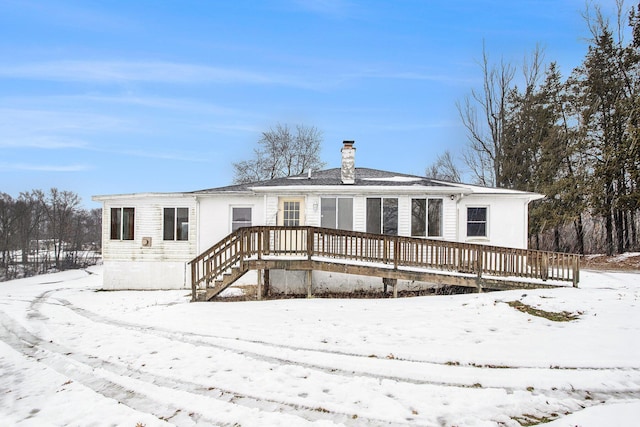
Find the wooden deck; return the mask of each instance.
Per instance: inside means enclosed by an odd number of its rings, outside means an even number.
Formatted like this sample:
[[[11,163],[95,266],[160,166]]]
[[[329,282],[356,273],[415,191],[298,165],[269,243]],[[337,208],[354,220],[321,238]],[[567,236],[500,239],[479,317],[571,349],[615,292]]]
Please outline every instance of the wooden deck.
[[[259,226],[243,228],[229,235],[190,262],[192,282],[192,301],[209,300],[217,295],[250,270],[303,270],[308,272],[308,294],[311,295],[311,272],[315,270],[380,277],[385,285],[390,284],[397,296],[397,280],[408,280],[485,289],[543,288],[570,285],[577,287],[579,280],[579,255],[443,241],[399,236],[390,236],[315,227],[293,227]],[[258,297],[262,295],[261,273],[259,274]]]

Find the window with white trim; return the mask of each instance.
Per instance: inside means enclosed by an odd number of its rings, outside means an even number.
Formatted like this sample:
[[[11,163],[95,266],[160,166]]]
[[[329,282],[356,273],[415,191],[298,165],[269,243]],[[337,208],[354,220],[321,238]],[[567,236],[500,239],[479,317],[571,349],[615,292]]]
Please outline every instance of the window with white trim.
[[[398,235],[398,198],[366,198],[366,231],[370,233],[390,235]]]
[[[443,203],[442,199],[412,199],[412,208],[411,235],[415,237],[442,237],[443,233],[442,229],[443,219]]]
[[[111,240],[134,240],[135,218],[135,208],[129,207],[121,207],[119,208],[111,208],[110,213],[110,236]]]
[[[163,240],[168,241],[174,240],[177,241],[188,241],[189,215],[189,208],[171,208],[164,208],[163,233]]]
[[[231,231],[233,232],[243,227],[250,227],[252,224],[252,207],[232,207],[232,218]]]
[[[322,197],[321,200],[321,227],[347,230],[353,230],[353,198],[337,198],[333,197],[327,198]]]
[[[487,237],[487,207],[467,207],[467,237]]]

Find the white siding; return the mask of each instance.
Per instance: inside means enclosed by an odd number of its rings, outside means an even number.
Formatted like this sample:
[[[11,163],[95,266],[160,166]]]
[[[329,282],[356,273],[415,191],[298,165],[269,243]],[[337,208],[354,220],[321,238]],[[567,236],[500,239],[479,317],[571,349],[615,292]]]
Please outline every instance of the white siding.
[[[306,220],[305,225],[310,226],[314,226],[319,227],[321,222],[320,201],[320,196],[315,194],[307,196],[306,207]]]
[[[362,196],[357,196],[359,197],[354,197],[354,204],[353,208],[354,212],[354,222],[353,226],[355,231],[366,232],[366,197]]]
[[[398,235],[403,236],[411,236],[411,201],[412,197],[406,196],[402,196],[398,198]]]
[[[273,195],[267,195],[266,198],[266,205],[265,210],[266,214],[265,221],[264,225],[274,226],[277,224],[278,206],[278,197]]]
[[[457,231],[458,217],[457,204],[456,200],[452,200],[448,197],[443,197],[443,240],[454,241],[458,241],[458,229]]]
[[[527,248],[527,223],[528,205],[526,200],[522,198],[494,195],[471,195],[461,199],[459,205],[459,220],[458,225],[460,232],[460,241],[518,248]],[[467,207],[487,207],[487,237],[467,237],[466,233],[467,227]]]
[[[103,207],[103,257],[105,268],[103,283],[104,289],[172,289],[188,287],[189,280],[186,263],[197,255],[197,242],[198,228],[196,200],[192,197],[135,197],[105,201]],[[163,208],[189,208],[189,228],[187,241],[163,241]],[[134,240],[110,240],[111,208],[124,208],[135,208],[134,233]],[[151,238],[151,245],[146,247],[142,245],[143,238]]]
[[[199,226],[200,232],[199,253],[212,246],[230,233],[232,228],[232,207],[250,207],[252,210],[252,226],[260,225],[264,225],[264,197],[255,195],[216,195],[199,196]]]
[[[105,202],[103,210],[103,260],[108,261],[182,261],[190,259],[196,255],[196,247],[198,228],[196,217],[196,201],[192,198],[143,198],[145,199],[120,200],[112,202]],[[163,208],[185,207],[189,209],[189,222],[188,241],[163,241]],[[110,231],[111,208],[124,208],[135,208],[134,240],[110,240]],[[151,238],[151,244],[148,248],[142,246],[143,237]]]

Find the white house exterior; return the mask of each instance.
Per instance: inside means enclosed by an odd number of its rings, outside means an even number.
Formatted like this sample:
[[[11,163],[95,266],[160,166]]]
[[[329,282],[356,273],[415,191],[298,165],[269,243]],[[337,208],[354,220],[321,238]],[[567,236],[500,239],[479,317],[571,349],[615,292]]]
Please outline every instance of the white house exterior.
[[[190,287],[188,262],[239,227],[263,225],[302,225],[345,229],[382,234],[391,234],[520,248],[527,247],[528,203],[544,196],[539,194],[440,181],[412,175],[355,167],[353,142],[345,140],[342,152],[342,167],[285,178],[184,193],[148,193],[96,196],[92,199],[103,203],[104,289],[173,289]],[[293,286],[298,275],[272,276],[272,282],[283,281],[285,288]],[[327,284],[327,275],[314,272],[313,284]],[[256,283],[255,273],[249,272],[242,282]]]

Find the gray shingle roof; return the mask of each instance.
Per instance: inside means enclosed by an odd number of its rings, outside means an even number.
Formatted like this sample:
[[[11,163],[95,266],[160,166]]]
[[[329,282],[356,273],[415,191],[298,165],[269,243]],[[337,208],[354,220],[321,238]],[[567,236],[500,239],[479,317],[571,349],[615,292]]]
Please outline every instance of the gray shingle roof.
[[[239,184],[209,189],[200,190],[192,193],[210,193],[241,192],[250,191],[255,188],[289,186],[293,187],[298,186],[338,186],[343,185],[341,181],[341,168],[334,168],[318,171],[312,171],[310,179],[306,173],[297,176],[278,178],[274,179],[243,184]],[[450,187],[456,187],[456,185],[433,180],[428,178],[418,176],[366,168],[356,168],[356,178],[354,184],[349,184],[348,187],[357,186],[415,186]]]

